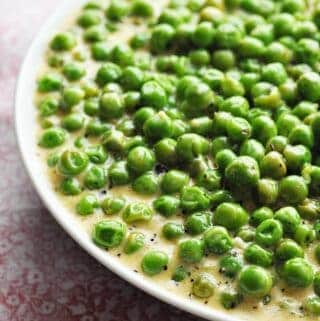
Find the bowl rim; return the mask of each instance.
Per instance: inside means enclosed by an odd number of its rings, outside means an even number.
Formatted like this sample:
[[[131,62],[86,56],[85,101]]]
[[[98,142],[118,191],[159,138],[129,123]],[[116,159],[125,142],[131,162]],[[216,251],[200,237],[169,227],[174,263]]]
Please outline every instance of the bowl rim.
[[[59,199],[55,191],[50,187],[49,180],[46,174],[42,169],[43,165],[37,157],[36,153],[37,149],[35,130],[36,121],[35,108],[33,101],[37,73],[39,69],[47,46],[51,35],[61,26],[71,13],[73,13],[89,0],[64,0],[50,16],[40,29],[33,39],[21,66],[16,85],[14,114],[15,132],[22,161],[30,179],[42,202],[62,228],[90,255],[107,268],[124,280],[150,295],[168,304],[197,316],[210,320],[221,321],[238,321],[240,320],[224,312],[216,310],[205,305],[203,303],[178,296],[163,288],[155,286],[155,282],[144,278],[126,267],[105,251],[95,246],[84,230],[76,229],[73,228],[75,219],[62,203]]]

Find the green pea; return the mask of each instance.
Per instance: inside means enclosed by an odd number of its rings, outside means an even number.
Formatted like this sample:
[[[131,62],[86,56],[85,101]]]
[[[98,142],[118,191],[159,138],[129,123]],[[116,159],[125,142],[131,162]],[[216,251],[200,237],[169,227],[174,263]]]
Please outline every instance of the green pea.
[[[225,172],[225,176],[229,183],[230,184],[235,187],[251,187],[257,185],[260,177],[260,173],[258,165],[256,161],[252,158],[248,156],[241,156],[236,159],[230,163]]]
[[[161,272],[166,269],[168,262],[169,264],[169,259],[167,254],[163,252],[159,251],[152,250],[152,251],[147,252],[144,256],[141,262],[141,267],[144,273],[150,276],[153,276],[160,273]]]
[[[291,50],[280,42],[274,41],[267,47],[265,51],[264,56],[268,62],[278,62],[286,65],[286,64],[290,63],[293,57],[293,54]]]
[[[295,116],[290,114],[284,113],[284,114],[280,116],[277,120],[276,124],[278,129],[279,135],[288,136],[293,129],[294,128],[301,123],[298,117]]]
[[[90,162],[94,163],[95,164],[104,164],[106,161],[108,157],[108,155],[103,146],[99,145],[93,145],[86,148],[85,151],[89,158]]]
[[[62,95],[62,109],[68,111],[73,107],[81,102],[81,101],[84,97],[84,92],[81,88],[75,87],[68,87],[64,89]]]
[[[270,63],[262,68],[262,80],[273,84],[277,86],[278,86],[282,84],[286,81],[287,77],[287,75],[286,71],[284,67],[281,63]]]
[[[272,265],[273,261],[273,256],[272,252],[269,251],[264,249],[260,246],[257,244],[253,243],[244,249],[244,257],[249,263],[264,267],[269,267]]]
[[[289,142],[294,145],[301,144],[309,148],[312,148],[314,144],[314,138],[313,133],[310,126],[306,125],[299,125],[292,129],[292,130],[289,135]]]
[[[85,69],[84,68],[82,65],[76,63],[70,62],[71,63],[66,63],[63,67],[63,73],[69,81],[76,81],[82,78],[86,73]]]
[[[209,136],[212,132],[212,128],[213,120],[206,116],[202,116],[204,117],[192,118],[194,119],[190,120],[189,126],[190,124],[190,131],[197,134],[204,136]]]
[[[174,240],[179,238],[184,235],[185,231],[184,227],[182,224],[171,222],[167,222],[169,223],[164,224],[162,230],[162,234],[166,239],[170,240]]]
[[[252,129],[250,124],[246,119],[239,117],[233,117],[228,121],[227,128],[227,133],[231,140],[237,142],[241,142],[250,137],[251,135]]]
[[[219,272],[231,278],[234,278],[239,273],[243,266],[243,262],[241,258],[240,257],[236,255],[228,254],[220,259],[219,264],[219,268],[220,266]]]
[[[184,186],[188,185],[189,179],[188,175],[185,173],[181,171],[176,170],[172,170],[164,174],[164,175],[161,182],[161,188],[163,192],[170,194],[176,193],[181,191]]]
[[[147,33],[140,33],[133,35],[133,36],[130,40],[130,45],[133,49],[137,49],[145,47],[145,45],[149,42],[150,38],[149,34]]]
[[[273,110],[277,108],[281,105],[281,96],[278,88],[275,86],[267,82],[259,82],[253,86],[251,90],[251,95],[252,95],[255,106],[265,109]]]
[[[106,93],[101,96],[100,101],[100,116],[102,119],[106,119],[119,118],[123,115],[124,111],[124,104],[123,97],[118,94],[114,92],[109,92],[111,93]]]
[[[227,230],[222,226],[215,226],[207,229],[204,234],[204,241],[206,250],[210,252],[211,253],[217,254],[219,255],[228,252],[233,246],[233,240],[230,236]]]
[[[125,222],[130,224],[131,223],[143,221],[149,221],[152,219],[153,213],[151,207],[143,203],[136,202],[128,205],[127,206],[124,211],[122,217]]]
[[[320,300],[318,296],[311,296],[313,297],[308,297],[305,301],[303,306],[306,311],[311,314],[316,316],[320,315]]]
[[[246,141],[245,141],[241,144],[240,151],[240,155],[243,156],[249,156],[255,159],[258,163],[264,158],[265,150],[264,146],[261,143],[254,139],[250,139]]]
[[[314,199],[310,199],[306,198],[302,203],[297,206],[297,209],[301,217],[305,219],[312,220],[313,220],[319,217],[320,212],[320,205],[318,200]]]
[[[120,20],[125,17],[128,13],[129,9],[127,4],[123,1],[111,1],[111,2],[106,11],[106,16],[108,19],[117,21]]]
[[[291,105],[291,104],[295,103],[298,98],[298,91],[297,84],[291,79],[289,79],[279,86],[279,90],[282,98],[286,103]]]
[[[220,302],[224,308],[228,310],[231,309],[235,308],[237,305],[241,303],[242,299],[242,295],[238,293],[236,293],[232,291],[223,291],[220,295]]]
[[[162,163],[166,165],[173,165],[177,162],[176,145],[176,141],[170,138],[164,138],[154,145],[155,153],[157,160]]]
[[[98,69],[96,76],[96,81],[98,85],[102,87],[108,83],[113,82],[119,80],[122,74],[122,72],[121,68],[117,65],[111,62],[107,62]]]
[[[320,77],[317,73],[313,72],[306,72],[300,76],[297,83],[299,92],[303,98],[309,101],[314,102],[318,101],[320,97],[319,91],[320,87]]]
[[[48,73],[44,75],[38,80],[38,87],[37,87],[39,92],[42,93],[52,92],[60,90],[62,86],[62,79],[60,76],[60,75],[52,73]]]
[[[156,25],[153,29],[151,34],[150,43],[151,50],[156,53],[159,53],[164,51],[168,49],[170,46],[174,38],[175,33],[175,29],[170,25],[166,23],[163,23]]]
[[[250,226],[242,226],[238,231],[236,235],[238,237],[243,241],[246,242],[253,242],[255,238],[255,234],[256,234],[255,228],[254,228]]]
[[[102,144],[105,146],[106,150],[112,152],[121,154],[124,151],[126,142],[126,138],[122,132],[117,130],[108,130],[103,133],[101,140],[102,140]]]
[[[125,185],[129,183],[131,179],[130,175],[127,169],[127,162],[125,161],[122,161],[118,162],[114,162],[110,167],[108,171],[108,177],[112,185],[117,185],[115,186],[121,185]]]
[[[42,134],[39,141],[39,145],[42,147],[47,148],[54,148],[64,144],[64,143],[66,139],[66,132],[62,129],[58,127],[54,128],[50,128],[45,130]]]
[[[76,178],[69,177],[62,179],[60,186],[60,191],[65,195],[70,195],[72,196],[77,195],[81,193],[82,189],[79,182]]]
[[[199,66],[201,66],[208,65],[210,62],[210,55],[208,51],[204,49],[197,49],[199,50],[194,50],[189,53],[189,57],[192,64]]]
[[[75,37],[72,33],[68,32],[64,32],[66,33],[60,33],[54,36],[54,37],[51,42],[50,46],[52,50],[59,51],[69,51],[75,47],[76,45],[76,41]]]
[[[110,124],[104,123],[97,119],[91,119],[93,120],[89,121],[86,127],[86,134],[89,136],[99,136],[103,134],[104,133],[111,131],[112,126],[111,128]]]
[[[39,113],[41,117],[47,117],[55,114],[57,111],[59,107],[59,103],[58,100],[53,97],[51,97],[49,96],[41,101],[39,105]]]
[[[202,233],[210,226],[211,226],[212,217],[209,212],[196,212],[187,217],[185,224],[186,232],[192,235],[197,235]]]
[[[197,263],[201,261],[204,255],[204,244],[202,240],[196,239],[189,239],[187,240],[181,241],[179,244],[178,251],[178,255],[181,260],[187,263]]]
[[[228,98],[222,102],[221,106],[219,106],[219,110],[231,113],[233,116],[246,118],[245,117],[247,116],[249,108],[249,104],[246,98],[239,96],[235,96]]]
[[[88,164],[88,157],[85,153],[78,151],[67,150],[62,153],[62,154],[59,159],[58,165],[58,169],[61,174],[65,176],[72,176],[77,175],[83,171],[84,171]]]
[[[284,178],[280,181],[279,188],[279,194],[282,198],[284,200],[290,204],[300,203],[301,202],[307,197],[308,193],[308,188],[303,178],[299,176],[293,175]]]
[[[103,168],[96,166],[92,166],[92,167],[88,169],[84,176],[84,184],[88,189],[93,190],[103,188],[106,184],[106,178],[105,171]]]
[[[218,169],[224,171],[229,165],[233,161],[238,157],[236,155],[232,150],[228,149],[222,149],[216,154],[215,159],[216,162],[218,166]]]
[[[299,214],[295,208],[293,207],[288,206],[286,207],[280,208],[279,210],[275,212],[274,219],[278,220],[281,222],[283,229],[284,232],[289,234],[294,233],[297,229],[299,225],[301,220]]]
[[[295,231],[294,236],[294,240],[300,245],[304,247],[308,246],[311,243],[315,240],[316,236],[315,230],[313,229],[311,225],[305,224],[300,224]]]
[[[86,29],[83,35],[85,41],[90,43],[99,42],[105,40],[106,36],[106,32],[105,28],[100,25],[94,25]]]
[[[309,149],[303,145],[297,145],[295,146],[287,145],[283,152],[288,168],[291,172],[299,172],[305,164],[310,162],[311,160],[311,154]]]
[[[283,267],[282,276],[286,283],[291,287],[304,288],[308,287],[312,283],[314,275],[314,274],[313,270],[311,266],[305,259],[301,258],[297,257],[299,258],[293,258],[287,261],[286,262]]]
[[[142,101],[145,105],[155,107],[153,108],[159,109],[163,107],[167,104],[167,96],[165,91],[160,84],[159,84],[155,81],[152,80],[145,83],[144,84],[141,89],[141,97]]]
[[[152,16],[154,11],[153,7],[150,3],[145,0],[134,0],[131,6],[131,14],[132,14],[136,16],[145,17],[145,18],[148,17]]]
[[[245,89],[240,81],[240,80],[237,79],[233,77],[226,75],[225,75],[223,79],[221,81],[221,91],[222,95],[226,97],[237,96],[243,96],[245,93]]]
[[[91,47],[91,55],[94,60],[99,61],[105,61],[109,59],[111,53],[111,49],[110,46],[103,42],[94,42]],[[102,72],[100,72],[100,76],[102,79]],[[114,66],[112,65],[107,65],[110,66]]]
[[[286,175],[287,169],[286,163],[285,160],[281,154],[275,151],[271,151],[262,158],[260,166],[261,170],[261,174],[264,176],[276,179],[280,179]]]
[[[294,241],[290,239],[283,239],[279,244],[276,249],[275,254],[276,258],[281,261],[286,261],[293,258],[298,257],[304,258],[304,252],[302,248]]]
[[[93,230],[92,237],[94,242],[98,245],[105,248],[113,248],[119,246],[122,242],[126,234],[126,225],[122,222],[111,220],[104,220],[95,224]]]
[[[228,149],[232,149],[231,146],[231,144],[227,136],[222,136],[214,138],[211,144],[211,155],[212,153],[213,157],[216,157],[217,153],[222,150]]]
[[[214,293],[215,285],[215,281],[212,275],[206,272],[201,272],[195,279],[192,286],[192,293],[197,297],[202,298],[206,298],[211,297]]]
[[[194,31],[192,35],[192,42],[193,42],[195,46],[203,48],[203,47],[207,47],[211,45],[213,41],[214,35],[214,30],[211,23],[205,21],[200,23],[196,26]]]
[[[249,218],[248,213],[239,205],[235,203],[230,203],[227,202],[220,204],[215,211],[214,216],[214,222],[216,225],[220,225],[226,227],[226,228],[231,230],[235,230],[239,228],[247,223]]]
[[[133,181],[132,185],[132,189],[136,192],[140,194],[151,195],[151,194],[155,194],[158,190],[158,179],[152,172],[148,172],[138,177]]]
[[[133,148],[129,153],[127,159],[128,165],[128,169],[136,174],[141,174],[146,172],[152,169],[155,163],[155,156],[153,152],[149,149],[145,147],[140,146]]]
[[[179,208],[180,202],[177,198],[172,196],[166,195],[162,195],[153,202],[154,209],[162,215],[166,217],[172,216],[172,215],[176,214]]]
[[[251,215],[250,219],[250,223],[256,226],[260,225],[263,221],[274,218],[273,217],[273,210],[268,207],[263,207],[256,209]]]
[[[133,232],[131,233],[130,233],[125,242],[124,247],[123,249],[125,254],[129,255],[134,253],[138,251],[144,246],[145,242],[145,235],[139,232]]]
[[[281,239],[283,235],[283,231],[281,223],[277,220],[270,218],[271,219],[267,219],[260,223],[256,230],[256,237],[255,239],[258,244],[262,246],[267,247],[277,244]]]
[[[274,136],[270,138],[267,142],[266,147],[266,151],[268,152],[275,151],[281,153],[283,152],[285,148],[288,143],[288,141],[287,137],[279,135],[280,136]]]
[[[205,188],[210,191],[217,190],[221,185],[221,176],[217,170],[214,170],[212,169],[199,174],[196,180],[197,184],[198,185]]]
[[[124,207],[126,202],[122,197],[118,197],[110,198],[112,197],[107,197],[100,203],[101,207],[105,214],[109,215],[113,215],[119,213]]]
[[[97,199],[94,195],[88,194],[87,194],[80,199],[76,205],[76,210],[77,214],[82,215],[80,216],[85,216],[93,214],[94,210],[99,207],[99,204]]]
[[[82,128],[84,124],[84,119],[81,114],[77,113],[73,113],[64,117],[61,122],[61,126],[67,130],[71,132],[76,131]]]
[[[186,279],[189,275],[188,271],[182,266],[178,266],[174,271],[171,278],[173,280],[176,282],[180,282]]]
[[[126,89],[131,90],[136,90],[140,89],[144,79],[144,75],[142,71],[138,68],[133,66],[129,66],[124,69],[122,75],[121,79],[121,83]]]
[[[180,201],[182,203],[180,204],[182,209],[183,210],[188,213],[205,210],[209,208],[210,204],[210,200],[208,195],[206,191],[203,189],[197,186],[186,186],[182,189]]]
[[[181,159],[181,161],[185,161],[189,162],[191,161],[198,156],[203,154],[207,154],[209,150],[209,142],[203,137],[199,135],[191,133],[187,134],[185,134],[179,137],[177,141],[176,151],[179,159]]]
[[[215,41],[218,47],[223,48],[233,48],[239,44],[243,35],[241,30],[236,25],[229,23],[225,23],[220,25],[219,25],[216,31],[215,36]]]
[[[173,132],[172,121],[170,117],[168,117],[166,113],[162,111],[158,113],[146,120],[143,126],[143,131],[146,137],[152,140],[158,140],[164,138],[168,138],[172,136]]]
[[[257,188],[259,201],[263,204],[270,205],[268,204],[273,204],[277,201],[278,197],[279,188],[278,187],[278,182],[271,179],[265,178],[267,179],[261,179],[258,181]]]
[[[247,296],[258,297],[262,297],[268,294],[271,290],[273,281],[272,282],[272,277],[268,271],[261,267],[253,265],[250,265],[243,268],[239,274],[238,283],[239,288],[240,292]]]

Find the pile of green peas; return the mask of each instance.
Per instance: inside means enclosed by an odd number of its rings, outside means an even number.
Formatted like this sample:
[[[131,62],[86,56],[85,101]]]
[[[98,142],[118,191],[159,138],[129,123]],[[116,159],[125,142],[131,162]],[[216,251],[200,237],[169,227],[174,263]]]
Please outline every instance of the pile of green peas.
[[[39,146],[50,151],[47,162],[59,178],[58,190],[64,195],[79,197],[74,211],[83,216],[93,215],[99,210],[112,217],[97,223],[93,229],[93,241],[99,246],[109,249],[121,246],[126,255],[134,254],[146,246],[145,235],[138,230],[128,233],[128,226],[147,224],[156,214],[165,218],[161,237],[176,244],[179,265],[173,268],[172,279],[176,282],[187,280],[194,265],[201,264],[207,256],[218,257],[221,276],[235,281],[234,290],[220,293],[221,304],[227,309],[234,308],[247,297],[265,298],[280,281],[297,290],[313,286],[314,295],[305,299],[303,306],[306,313],[320,315],[320,274],[305,255],[305,250],[312,245],[316,261],[320,262],[320,245],[316,243],[320,236],[320,158],[318,141],[320,137],[320,114],[318,110],[320,97],[320,4],[311,5],[304,0],[172,0],[158,13],[149,0],[113,0],[106,6],[90,1],[78,16],[75,27],[55,35],[50,43],[47,71],[38,78],[39,99],[38,108],[41,127]],[[153,276],[166,270],[172,260],[166,252],[150,249],[142,257],[141,268],[146,275]],[[97,191],[129,184],[135,193],[155,199],[151,205],[144,202],[129,202],[123,197],[99,197]],[[215,294],[216,281],[210,273],[201,271],[194,278],[191,291],[194,296],[207,299]],[[145,28],[133,34],[127,42],[114,43],[107,40],[121,30],[123,24]],[[183,223],[176,223],[175,217],[183,217]],[[97,68],[86,68],[88,61]],[[238,248],[239,240],[243,243],[243,250]]]

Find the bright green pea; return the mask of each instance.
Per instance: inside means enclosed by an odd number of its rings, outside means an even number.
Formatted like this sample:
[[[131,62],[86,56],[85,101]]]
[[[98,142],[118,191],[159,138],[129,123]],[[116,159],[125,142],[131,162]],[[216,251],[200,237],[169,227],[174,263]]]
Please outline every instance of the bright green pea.
[[[271,274],[268,271],[261,267],[253,265],[250,265],[243,268],[240,273],[238,280],[238,284],[240,292],[247,296],[258,297],[262,297],[270,292],[273,283]]]
[[[287,137],[278,135],[280,136],[274,136],[270,138],[267,142],[266,147],[266,151],[268,152],[275,151],[281,153],[283,152],[285,148],[288,143],[288,141]]]
[[[273,210],[268,207],[263,207],[256,209],[251,215],[250,219],[250,223],[256,226],[260,225],[263,221],[274,218],[273,217]]]
[[[213,140],[211,144],[211,153],[215,158],[219,151],[227,149],[231,149],[231,144],[228,137],[224,136],[220,136],[213,139]]]
[[[93,25],[85,30],[83,36],[85,41],[91,43],[104,41],[106,37],[106,31],[104,27],[100,25]]]
[[[186,186],[182,189],[180,201],[182,210],[183,210],[188,213],[205,210],[209,208],[210,204],[210,200],[209,196],[205,190],[197,186]]]
[[[88,189],[93,190],[103,188],[106,184],[106,176],[105,171],[103,168],[96,166],[92,166],[92,167],[88,169],[84,176],[84,184]]]
[[[220,254],[218,255],[225,253],[230,250],[233,246],[233,240],[226,229],[222,226],[214,226],[207,229],[204,234],[204,241],[206,250],[210,252],[216,254]]]
[[[177,213],[179,208],[180,202],[177,198],[172,196],[166,195],[162,195],[153,202],[153,205],[154,209],[162,215],[166,217],[172,216],[173,215]]]
[[[50,46],[52,50],[59,51],[69,51],[75,47],[76,45],[76,41],[75,37],[72,33],[68,32],[64,32],[66,33],[60,33],[54,36],[54,37],[51,42]]]
[[[263,145],[258,141],[254,139],[250,139],[246,141],[245,141],[241,144],[240,151],[240,155],[243,156],[249,156],[253,158],[258,162],[260,162],[263,158],[265,154],[265,149]]]
[[[102,87],[108,83],[113,82],[119,80],[122,74],[122,72],[121,68],[117,65],[111,62],[107,62],[98,69],[96,76],[96,81],[98,85]]]
[[[155,194],[158,190],[158,177],[156,176],[151,172],[146,172],[140,176],[135,179],[132,184],[132,189],[136,192],[140,194],[151,195],[151,194]]]
[[[278,197],[279,190],[278,186],[278,182],[271,179],[265,178],[267,179],[261,179],[258,181],[257,188],[259,201],[263,204],[273,204],[277,201]]]
[[[164,138],[168,138],[172,136],[173,132],[173,130],[172,121],[170,117],[168,117],[166,113],[162,111],[160,111],[160,112],[149,118],[145,121],[143,127],[143,131],[146,137],[152,140],[158,140]]]
[[[126,225],[122,222],[111,220],[104,220],[95,224],[92,235],[93,241],[98,245],[105,248],[113,248],[119,246],[122,242],[126,234]]]
[[[45,130],[42,134],[39,141],[39,145],[42,147],[47,148],[53,148],[57,147],[61,145],[65,142],[66,138],[66,132],[61,128],[57,127],[55,128],[50,128]]]
[[[38,90],[40,93],[44,93],[57,91],[61,89],[62,85],[62,79],[60,75],[52,73],[48,73],[44,75],[38,80]]]
[[[85,95],[83,90],[81,88],[75,87],[68,87],[64,89],[62,95],[62,109],[67,110],[67,111],[71,109],[74,106],[80,103],[82,99],[83,99]]]
[[[239,273],[243,266],[243,262],[241,258],[240,257],[236,255],[228,254],[220,259],[219,264],[219,268],[220,266],[219,272],[222,273],[227,276],[232,278],[236,276]]]
[[[107,197],[100,203],[101,207],[105,214],[109,215],[113,215],[118,213],[124,208],[126,201],[121,197],[114,197],[116,198]]]
[[[204,272],[201,272],[195,279],[192,285],[192,293],[197,297],[202,298],[206,298],[211,297],[214,293],[215,285],[215,281],[212,275],[208,273]]]
[[[159,251],[152,250],[152,251],[147,252],[144,256],[141,262],[141,267],[144,273],[145,273],[150,276],[153,276],[160,273],[161,272],[166,268],[169,262],[169,259],[167,254],[163,252]]]
[[[180,282],[186,279],[189,275],[188,271],[182,266],[178,266],[174,271],[171,278],[173,280],[176,282]]]
[[[89,158],[90,162],[97,164],[104,164],[108,157],[108,155],[103,146],[101,145],[93,145],[86,148],[85,151]]]
[[[265,220],[259,224],[256,230],[256,235],[255,239],[258,244],[262,246],[267,247],[277,244],[281,239],[283,234],[283,231],[281,223],[277,220],[271,218]]]
[[[304,309],[309,313],[315,316],[319,316],[320,314],[320,298],[317,296],[311,296],[306,299],[303,305]]]
[[[208,169],[210,170],[203,172],[199,175],[198,176],[196,180],[197,184],[198,185],[205,188],[210,191],[217,190],[221,185],[221,177],[220,173],[216,170],[212,169]]]
[[[157,109],[163,108],[167,103],[167,96],[165,91],[160,84],[153,80],[151,80],[143,84],[141,91],[141,98],[143,103],[147,106],[151,106]]]
[[[132,2],[131,9],[131,14],[135,15],[136,16],[144,17],[146,18],[152,16],[154,12],[153,6],[147,1],[145,0],[135,0]]]
[[[298,80],[297,85],[298,83],[298,90],[302,97],[307,100],[311,102],[317,102],[320,98],[320,77],[317,73],[313,72],[307,72],[303,74],[302,74]]]
[[[308,246],[308,245],[314,241],[316,237],[316,233],[312,226],[307,224],[300,224],[295,231],[294,236],[294,240],[300,245],[304,247]]]
[[[197,263],[201,261],[204,255],[204,244],[202,240],[196,239],[189,239],[180,242],[178,248],[178,255],[181,260],[187,263]]]
[[[82,189],[79,182],[76,178],[68,177],[62,180],[60,184],[60,191],[65,195],[70,195],[72,196],[77,195],[81,193]]]
[[[224,171],[229,165],[229,164],[237,158],[236,154],[231,150],[229,149],[222,149],[216,154],[215,159],[216,162],[218,166],[218,169]]]
[[[279,188],[279,194],[281,198],[290,204],[299,203],[301,202],[307,197],[308,193],[308,187],[303,178],[299,176],[293,175],[284,178],[280,181]]]
[[[208,212],[196,212],[187,217],[185,224],[186,232],[192,235],[197,235],[203,233],[210,225],[211,227],[212,215]]]
[[[212,44],[214,37],[214,30],[211,23],[209,22],[201,22],[196,26],[192,36],[192,41],[196,47],[198,47],[202,48],[210,46]]]
[[[76,210],[77,214],[82,215],[80,216],[85,216],[93,214],[94,210],[99,207],[99,204],[97,198],[93,195],[89,194],[84,196],[78,201],[78,202],[76,205]]]
[[[247,116],[249,108],[249,103],[246,98],[245,98],[241,96],[235,96],[228,98],[222,102],[221,106],[219,106],[219,110],[231,113],[233,116],[246,118],[245,117]]]
[[[153,152],[149,149],[145,147],[140,146],[133,148],[129,153],[127,158],[128,168],[128,169],[136,174],[141,174],[146,172],[152,169],[155,163],[155,156]]]
[[[276,249],[275,254],[276,258],[281,261],[286,261],[293,258],[298,257],[304,258],[304,252],[302,248],[294,241],[290,239],[283,239],[279,244]]]
[[[189,162],[191,161],[198,156],[203,154],[207,154],[209,150],[209,142],[203,137],[199,135],[191,133],[187,134],[185,134],[179,137],[177,141],[176,151],[179,159],[182,161],[186,161]]]
[[[121,162],[114,162],[110,167],[108,173],[108,177],[112,185],[117,185],[115,186],[121,185],[125,185],[129,183],[131,179],[130,175],[127,169],[127,162],[123,161],[119,161]]]
[[[227,133],[230,139],[235,142],[241,142],[250,137],[252,132],[252,128],[250,124],[246,119],[239,117],[231,117],[227,124]]]
[[[171,44],[175,34],[175,29],[170,25],[166,23],[162,23],[155,26],[152,31],[150,41],[150,45],[152,52],[158,53],[163,52],[169,48]]]
[[[82,128],[84,124],[84,119],[82,115],[78,113],[73,113],[64,117],[61,122],[61,126],[67,130],[71,132],[76,131]]]
[[[167,222],[169,223],[164,224],[162,230],[162,234],[166,239],[171,240],[177,239],[184,235],[185,231],[184,227],[182,224],[171,222]]]
[[[117,21],[120,20],[125,17],[128,13],[129,9],[127,3],[123,1],[111,1],[111,2],[106,11],[106,16],[108,19]]]
[[[273,261],[273,253],[269,251],[264,249],[260,246],[257,244],[253,243],[244,249],[244,257],[249,263],[264,267],[269,267],[272,265]]]
[[[129,255],[134,253],[138,251],[144,246],[145,242],[145,235],[139,232],[133,232],[131,233],[130,233],[125,242],[124,247],[123,249],[125,254]]]
[[[236,159],[230,163],[230,164],[226,169],[225,174],[226,178],[231,185],[235,187],[251,187],[257,185],[260,177],[260,173],[258,165],[256,161],[252,158],[248,156],[241,156]]]
[[[275,212],[274,219],[278,220],[281,222],[283,229],[284,232],[289,234],[294,233],[297,229],[300,223],[301,219],[297,210],[293,207],[288,206],[286,207],[281,208]]]
[[[285,176],[287,172],[287,168],[285,160],[281,154],[275,151],[271,151],[262,158],[260,165],[261,172],[262,176],[268,177],[276,179],[280,179]]]
[[[248,213],[239,204],[226,202],[221,204],[220,204],[215,211],[214,216],[214,222],[216,225],[220,225],[225,227],[230,230],[235,230],[239,228],[247,223],[249,219]]]
[[[305,288],[312,284],[314,274],[313,270],[311,266],[305,259],[301,258],[297,257],[299,258],[293,258],[289,260],[284,264],[282,274],[283,279],[284,279],[289,286],[299,288]]]
[[[164,193],[172,194],[175,193],[180,192],[184,186],[188,185],[189,182],[189,178],[187,174],[181,171],[176,170],[172,170],[164,174],[164,175],[161,182],[161,188]]]
[[[123,220],[127,223],[131,223],[143,221],[149,221],[152,219],[153,213],[151,207],[143,203],[136,202],[128,205],[127,206],[124,211],[122,215]]]
[[[52,97],[49,96],[41,101],[39,105],[39,112],[40,116],[45,117],[51,116],[52,115],[56,113],[59,107],[59,102],[56,98]]]

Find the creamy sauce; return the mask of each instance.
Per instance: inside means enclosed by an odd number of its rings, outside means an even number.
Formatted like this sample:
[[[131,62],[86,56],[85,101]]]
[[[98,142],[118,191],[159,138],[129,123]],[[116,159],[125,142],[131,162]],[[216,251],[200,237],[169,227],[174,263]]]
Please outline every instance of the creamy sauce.
[[[128,231],[142,231],[146,237],[146,243],[143,249],[131,255],[124,254],[121,247],[109,251],[124,265],[142,275],[140,263],[144,253],[151,249],[159,249],[167,253],[170,258],[170,262],[166,271],[152,277],[155,287],[162,287],[173,293],[188,299],[201,301],[208,306],[239,318],[239,320],[251,321],[256,320],[262,321],[307,320],[320,320],[320,317],[310,316],[305,316],[300,308],[304,299],[313,292],[311,287],[305,290],[290,289],[280,282],[271,291],[271,302],[267,304],[253,299],[247,299],[233,310],[225,310],[219,302],[219,292],[236,287],[236,280],[223,277],[219,272],[218,261],[220,257],[211,255],[202,260],[199,264],[190,266],[191,276],[180,283],[170,280],[174,268],[179,265],[176,250],[178,241],[168,241],[161,236],[161,229],[164,223],[169,221],[183,222],[182,214],[167,219],[155,213],[150,222],[128,226]],[[99,209],[92,215],[84,217],[75,214],[75,206],[83,194],[79,196],[63,196],[57,191],[66,207],[70,210],[70,214],[75,216],[79,224],[75,228],[85,229],[90,235],[94,224],[104,219],[112,218],[121,220],[121,215],[107,216]],[[192,279],[198,270],[207,270],[214,275],[216,282],[215,295],[208,299],[200,300],[191,294]],[[127,202],[140,201],[150,204],[158,196],[144,197],[136,193],[128,186],[103,189],[95,193],[100,201],[107,196],[120,196],[125,198]],[[137,24],[131,19],[127,19],[116,32],[108,34],[107,42],[111,44],[127,42],[133,34],[143,31],[145,27],[143,24]],[[102,64],[87,58],[85,65],[87,74],[82,81],[93,78],[98,68]],[[73,30],[80,38],[81,29],[75,25],[75,17],[71,17],[60,30]],[[54,189],[58,186],[61,179],[54,169],[48,168],[48,175]],[[74,139],[79,136],[81,132],[70,134],[67,142],[63,145],[62,149],[58,148],[53,151],[58,151],[73,147]],[[313,249],[311,245],[306,251],[305,256],[314,266],[315,271],[319,268],[315,260],[313,254]],[[235,238],[235,248],[240,254],[246,245],[240,238]],[[39,156],[45,163],[52,150],[39,149]],[[83,43],[76,48],[81,50],[90,58],[90,52],[87,46]],[[164,0],[152,1],[159,9],[168,1]],[[59,115],[49,117],[53,124],[58,124],[60,120]],[[35,98],[35,106],[45,96],[38,93]],[[47,71],[51,69],[44,62],[39,72]],[[73,60],[72,54],[66,52],[65,57],[69,61]],[[88,138],[88,143],[95,144],[95,138]],[[81,104],[72,110],[81,111]],[[107,162],[111,163],[110,156]]]

